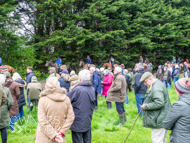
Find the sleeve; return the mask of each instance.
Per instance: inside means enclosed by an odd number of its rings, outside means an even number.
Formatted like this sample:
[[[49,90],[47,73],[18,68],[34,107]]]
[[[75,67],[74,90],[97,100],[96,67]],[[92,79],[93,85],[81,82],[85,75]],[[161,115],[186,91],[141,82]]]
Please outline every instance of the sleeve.
[[[135,93],[139,93],[138,92],[142,83],[140,83],[140,75],[138,73],[135,78],[135,83],[134,87]]]
[[[110,77],[109,77],[107,82],[103,82],[102,84],[104,85],[108,85],[112,84],[112,80],[114,80]]]
[[[40,131],[50,138],[51,139],[53,139],[57,134],[56,130],[51,126],[51,124],[48,119],[47,113],[45,112],[44,105],[44,98],[42,98],[44,97],[40,98],[38,106],[38,120],[40,128]]]
[[[20,94],[20,90],[18,85],[16,85],[15,88],[15,95],[17,99],[19,98]]]
[[[175,103],[174,103],[167,115],[164,121],[163,122],[163,127],[168,130],[171,130],[173,127],[175,123],[182,115],[183,110],[179,110],[182,108],[180,104],[177,102]]]
[[[115,84],[117,86],[113,86],[110,90],[112,92],[116,91],[121,90],[122,86],[122,81],[120,79],[116,79]]]
[[[70,93],[69,91],[66,95],[70,98],[71,103],[73,103],[76,99],[75,94],[76,96],[76,92],[74,88],[73,91],[72,89]]]
[[[70,127],[72,124],[74,120],[75,116],[73,111],[73,107],[72,106],[69,98],[68,97],[69,102],[68,100],[69,104],[68,102],[68,108],[67,117],[63,126],[61,127],[63,128],[59,131],[62,133],[65,135],[66,135],[68,131],[70,128]]]
[[[157,90],[153,92],[153,101],[150,103],[145,103],[145,110],[156,110],[161,109],[164,105],[164,95],[162,91]]]
[[[14,103],[10,90],[8,89],[7,95],[8,99],[7,100],[8,110],[10,110]]]
[[[59,63],[58,62],[58,60],[56,60],[55,64]]]

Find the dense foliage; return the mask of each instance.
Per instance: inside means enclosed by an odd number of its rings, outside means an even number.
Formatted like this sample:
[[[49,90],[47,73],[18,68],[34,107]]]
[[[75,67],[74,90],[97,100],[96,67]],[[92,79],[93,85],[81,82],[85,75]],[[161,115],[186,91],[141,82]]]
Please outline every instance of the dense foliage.
[[[33,55],[37,60],[33,59],[32,63],[24,63],[32,65],[35,63],[35,68],[43,71],[45,62],[49,60],[55,61],[58,54],[63,59],[63,63],[69,65],[73,68],[78,68],[79,61],[86,58],[87,55],[91,55],[92,62],[100,67],[103,62],[108,62],[110,55],[114,56],[116,63],[120,64],[123,63],[128,67],[134,66],[134,63],[138,62],[139,56],[148,57],[155,66],[162,64],[167,60],[171,61],[173,56],[185,60],[185,58],[189,58],[190,32],[190,1],[188,0],[103,0],[9,0],[7,1],[1,2],[0,19],[4,26],[0,25],[1,34],[3,33],[9,34],[10,31],[12,36],[9,37],[4,44],[4,39],[0,37],[1,41],[0,47],[3,52],[3,59],[9,64],[17,67],[18,65],[11,61],[26,62],[22,58],[18,58],[17,51],[19,52],[24,46],[31,47],[27,51],[25,59],[29,55]],[[9,15],[14,9],[14,18],[17,18],[26,33],[24,34],[25,38],[21,43],[19,37],[13,34],[15,29],[9,26],[13,24],[16,27],[19,22],[13,23],[14,20],[3,20],[7,18],[14,19]],[[23,21],[18,17],[22,17],[25,19],[23,25]],[[5,32],[7,28],[9,32]]]

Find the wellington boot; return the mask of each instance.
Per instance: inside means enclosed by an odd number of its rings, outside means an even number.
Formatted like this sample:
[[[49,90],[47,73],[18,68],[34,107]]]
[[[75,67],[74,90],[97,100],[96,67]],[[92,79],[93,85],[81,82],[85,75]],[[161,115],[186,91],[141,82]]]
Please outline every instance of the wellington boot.
[[[119,125],[118,123],[117,127],[122,127],[124,123],[124,114],[120,115],[119,116]]]

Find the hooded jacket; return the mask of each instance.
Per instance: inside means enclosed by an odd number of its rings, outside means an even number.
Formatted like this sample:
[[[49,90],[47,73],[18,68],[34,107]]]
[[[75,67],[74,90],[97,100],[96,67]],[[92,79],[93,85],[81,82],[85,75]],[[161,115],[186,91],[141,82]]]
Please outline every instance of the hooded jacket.
[[[66,95],[66,90],[63,88],[59,88],[57,89],[50,89],[42,91],[40,95],[40,98],[38,106],[38,124],[35,140],[36,138],[36,143],[56,143],[56,141],[52,139],[57,135],[58,132],[60,132],[64,134],[63,139],[63,143],[66,143],[66,135],[70,127],[73,122],[74,118],[74,114],[72,106],[70,100]]]
[[[91,129],[91,123],[93,112],[95,96],[95,92],[93,87],[91,81],[85,81],[81,82],[73,88],[71,92],[67,93],[67,95],[70,99],[72,104],[75,116],[75,119],[70,129],[75,132],[85,132]]]
[[[20,90],[20,95],[18,100],[17,100],[19,107],[20,108],[25,105],[26,105],[24,93],[24,87],[26,86],[26,82],[22,79],[19,79],[15,81],[18,85]]]
[[[27,93],[29,97],[29,99],[30,101],[35,100],[39,100],[39,96],[41,91],[42,91],[42,87],[41,83],[36,82],[32,82],[28,84],[27,89]]]
[[[186,143],[190,142],[190,106],[190,94],[184,94],[179,97],[179,101],[175,102],[168,113],[163,123],[164,128],[168,130],[172,130],[170,136],[170,143]]]
[[[12,79],[8,79],[10,78],[6,79],[4,86],[9,88],[11,92],[11,93],[14,103],[12,107],[9,112],[9,116],[11,116],[9,117],[17,115],[19,113],[19,109],[18,102],[17,101],[20,95],[20,91],[19,87],[17,83],[12,81]]]
[[[11,93],[9,89],[10,88],[8,88],[3,85],[3,89],[6,95],[7,95],[7,99],[3,105],[2,106],[0,110],[1,111],[1,115],[2,115],[0,119],[0,129],[2,129],[8,126],[9,122],[9,111],[13,105],[14,103]]]
[[[138,72],[138,73],[135,78],[135,83],[134,88],[135,94],[140,94],[145,95],[147,90],[147,86],[143,84],[145,83],[141,82],[140,83],[141,76],[146,72],[142,69],[141,68]]]

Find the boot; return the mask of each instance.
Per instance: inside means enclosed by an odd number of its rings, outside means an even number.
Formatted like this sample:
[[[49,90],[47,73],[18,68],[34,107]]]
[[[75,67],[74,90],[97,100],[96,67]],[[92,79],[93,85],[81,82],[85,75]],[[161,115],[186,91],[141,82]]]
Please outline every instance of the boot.
[[[120,115],[119,116],[119,125],[118,123],[117,127],[122,127],[124,123],[124,114]]]
[[[125,111],[124,114],[124,122],[127,122],[127,119]]]
[[[107,102],[107,109],[111,109],[112,107],[111,106],[111,102]]]

